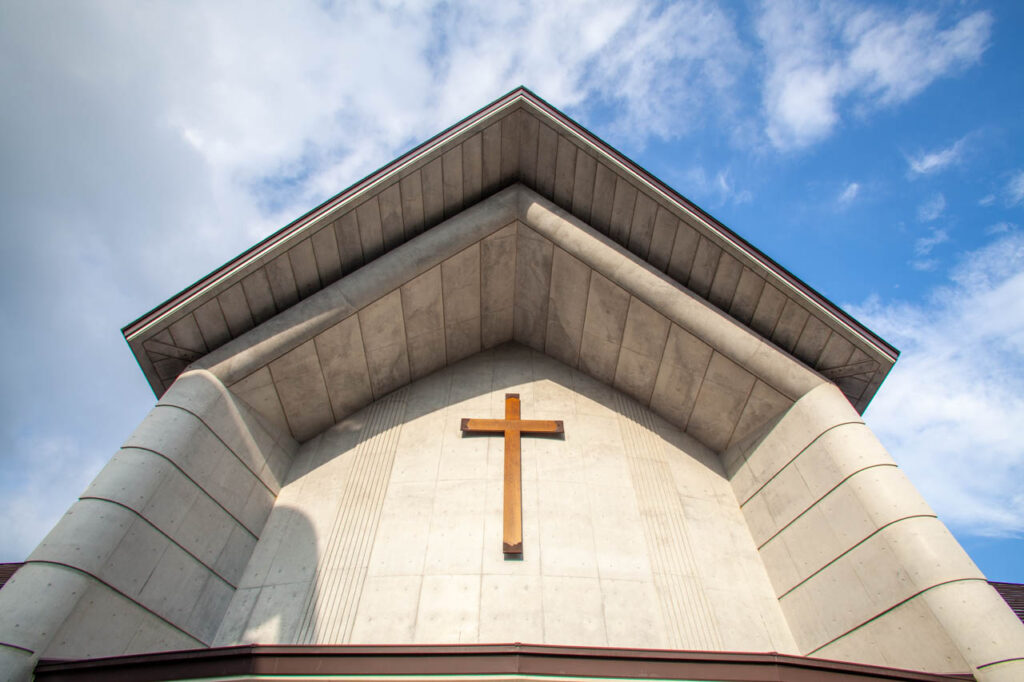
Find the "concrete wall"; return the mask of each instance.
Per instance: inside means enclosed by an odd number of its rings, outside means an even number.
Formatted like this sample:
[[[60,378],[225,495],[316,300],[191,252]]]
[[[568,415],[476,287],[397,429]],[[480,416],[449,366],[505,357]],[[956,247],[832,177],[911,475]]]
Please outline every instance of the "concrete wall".
[[[10,680],[28,679],[37,658],[80,658],[208,646],[261,533],[298,444],[243,405],[210,372],[194,371],[182,375],[0,593],[0,668]]]
[[[539,352],[514,344],[482,352],[422,379],[351,416],[303,445],[215,640],[216,645],[243,643],[407,643],[514,642],[691,649],[795,652],[795,646],[717,455],[626,395]],[[563,419],[565,440],[522,439],[524,550],[523,560],[505,560],[501,545],[503,438],[460,436],[462,417],[503,417],[505,392],[521,394],[523,418]]]
[[[912,485],[837,388],[825,384],[800,399],[772,428],[723,454],[723,462],[801,654],[937,672],[972,672],[981,680],[1024,679],[1024,628]]]

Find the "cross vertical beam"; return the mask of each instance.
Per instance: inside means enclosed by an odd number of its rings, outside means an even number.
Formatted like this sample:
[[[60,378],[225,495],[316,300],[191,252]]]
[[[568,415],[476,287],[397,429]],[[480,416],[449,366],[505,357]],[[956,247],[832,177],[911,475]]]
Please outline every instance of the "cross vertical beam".
[[[500,434],[504,436],[504,493],[503,516],[503,554],[515,556],[521,555],[523,550],[522,535],[521,454],[521,435],[556,436],[565,435],[562,420],[522,420],[519,394],[508,393],[505,399],[505,419],[463,419],[460,426],[463,434],[495,435]]]

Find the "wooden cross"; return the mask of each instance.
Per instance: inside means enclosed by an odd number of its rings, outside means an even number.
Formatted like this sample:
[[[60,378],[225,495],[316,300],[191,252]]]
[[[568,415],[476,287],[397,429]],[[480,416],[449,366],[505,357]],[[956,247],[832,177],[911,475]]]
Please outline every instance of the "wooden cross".
[[[521,435],[560,436],[564,435],[563,421],[559,420],[525,420],[521,419],[519,394],[506,393],[505,419],[462,419],[461,428],[463,434],[504,434],[504,499],[503,522],[503,552],[507,555],[522,555],[521,456]]]

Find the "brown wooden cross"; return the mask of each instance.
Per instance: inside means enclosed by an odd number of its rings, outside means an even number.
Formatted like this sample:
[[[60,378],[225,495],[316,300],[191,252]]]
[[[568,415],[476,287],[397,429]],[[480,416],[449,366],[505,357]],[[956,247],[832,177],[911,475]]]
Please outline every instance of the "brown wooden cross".
[[[462,434],[504,434],[504,500],[503,523],[503,552],[507,555],[522,555],[521,456],[521,435],[560,436],[564,434],[563,422],[559,420],[521,420],[520,399],[518,394],[506,393],[505,419],[462,419],[461,426]]]

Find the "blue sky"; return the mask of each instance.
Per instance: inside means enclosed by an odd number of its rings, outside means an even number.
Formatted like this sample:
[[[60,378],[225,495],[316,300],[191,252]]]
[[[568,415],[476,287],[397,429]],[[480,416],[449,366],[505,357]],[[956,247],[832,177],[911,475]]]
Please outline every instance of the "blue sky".
[[[516,86],[523,83],[695,202],[904,351],[866,416],[876,433],[991,579],[1024,582],[1024,444],[1018,433],[1024,418],[1024,73],[1024,6],[1015,2],[861,3],[857,2],[681,3],[592,2],[503,4],[499,9],[456,3],[381,2],[209,3],[188,2],[0,3],[0,181],[4,244],[1,345],[7,361],[0,387],[0,561],[22,561],[152,406],[154,399],[119,332],[120,327],[363,175]]]

